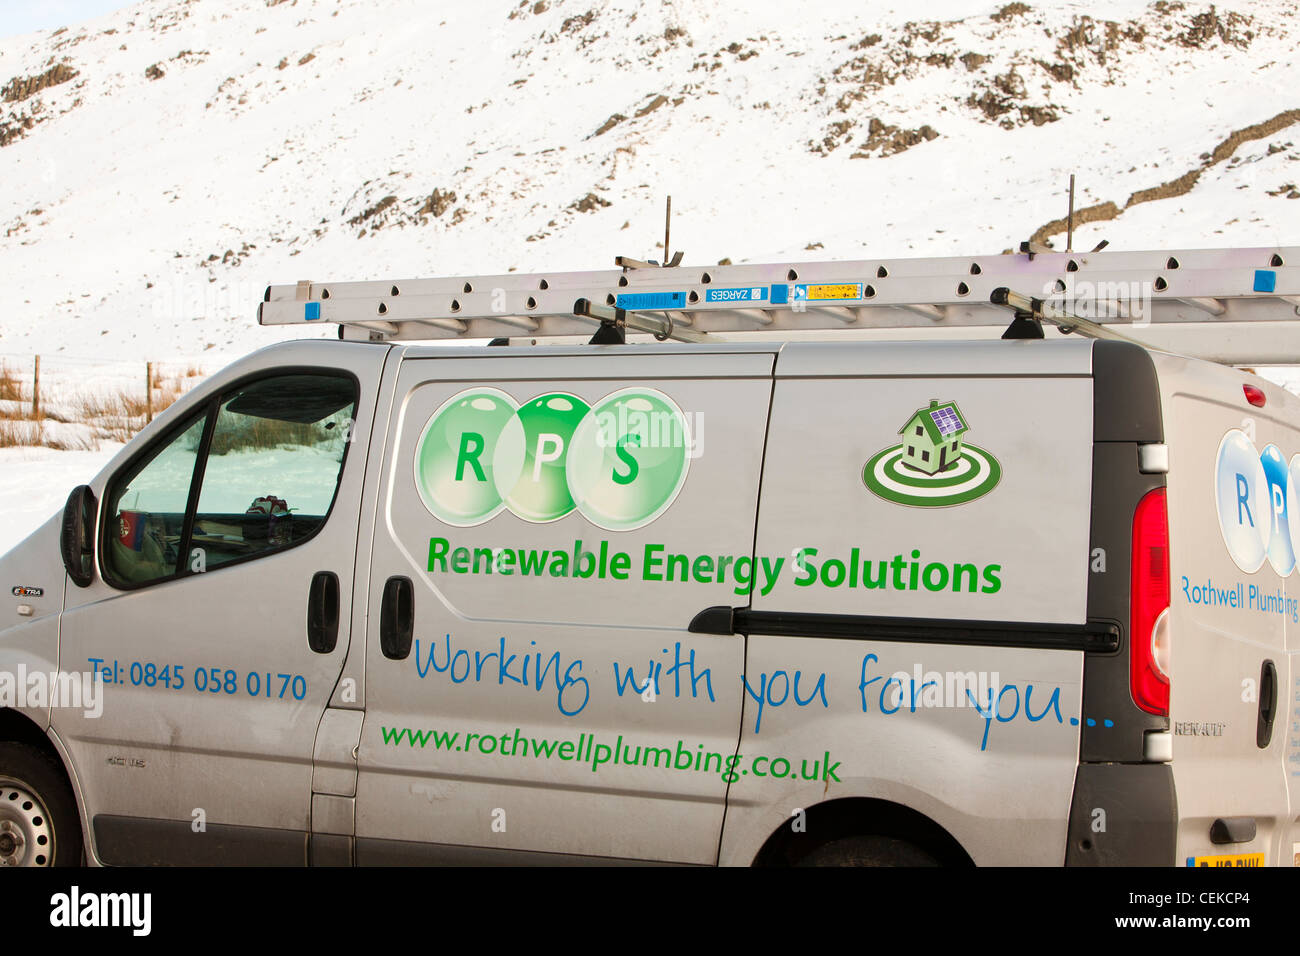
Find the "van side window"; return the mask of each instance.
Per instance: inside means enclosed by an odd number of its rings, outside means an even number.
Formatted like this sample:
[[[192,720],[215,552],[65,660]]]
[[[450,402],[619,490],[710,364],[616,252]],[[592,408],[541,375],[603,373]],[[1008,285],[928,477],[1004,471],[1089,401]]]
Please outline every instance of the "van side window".
[[[205,410],[192,418],[177,435],[116,479],[107,497],[105,513],[110,522],[105,532],[104,562],[111,578],[134,585],[171,577],[176,572],[183,527],[195,464],[197,460],[207,415]]]
[[[177,433],[112,480],[106,495],[107,524],[102,535],[105,577],[117,587],[135,587],[265,554],[302,542],[323,525],[335,498],[357,403],[357,385],[350,376],[304,372],[257,379],[225,392],[190,419]]]
[[[355,407],[355,387],[349,379],[305,374],[258,380],[222,397],[203,473],[190,550],[191,557],[200,553],[207,569],[235,560],[286,547],[312,535],[324,522],[335,497]]]

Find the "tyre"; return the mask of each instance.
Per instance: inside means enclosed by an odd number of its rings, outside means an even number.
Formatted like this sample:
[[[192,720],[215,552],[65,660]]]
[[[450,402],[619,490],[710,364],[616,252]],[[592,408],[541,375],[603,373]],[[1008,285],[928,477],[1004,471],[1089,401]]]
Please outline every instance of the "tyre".
[[[888,867],[931,867],[940,865],[937,859],[924,850],[908,842],[892,837],[870,835],[840,838],[824,844],[801,858],[796,865],[803,867],[836,867],[859,866]]]
[[[26,744],[0,742],[0,866],[78,866],[82,860],[82,834],[75,800],[62,767],[54,757]]]

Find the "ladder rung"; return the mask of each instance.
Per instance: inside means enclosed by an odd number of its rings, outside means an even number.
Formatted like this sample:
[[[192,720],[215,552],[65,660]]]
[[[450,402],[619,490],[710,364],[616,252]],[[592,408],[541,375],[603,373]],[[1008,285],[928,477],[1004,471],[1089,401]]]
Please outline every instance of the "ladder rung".
[[[1220,299],[1205,297],[1184,297],[1180,300],[1203,310],[1214,316],[1222,316],[1227,310],[1226,306]]]

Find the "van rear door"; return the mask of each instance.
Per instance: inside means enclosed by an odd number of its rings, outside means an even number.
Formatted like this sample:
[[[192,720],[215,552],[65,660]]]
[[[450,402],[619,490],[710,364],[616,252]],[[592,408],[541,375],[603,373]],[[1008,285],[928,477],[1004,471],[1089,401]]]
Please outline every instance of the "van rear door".
[[[1170,716],[1173,731],[1171,764],[1177,789],[1178,817],[1177,863],[1196,866],[1290,864],[1295,860],[1288,811],[1288,783],[1292,815],[1300,805],[1300,730],[1296,710],[1300,694],[1291,660],[1300,628],[1300,602],[1295,581],[1295,478],[1300,476],[1300,399],[1237,370],[1174,356],[1156,355],[1169,447],[1168,499],[1171,555],[1170,660]],[[1262,408],[1250,404],[1243,385],[1261,390]]]
[[[755,349],[725,352],[666,347],[621,346],[602,350],[410,349],[399,374],[370,573],[365,717],[360,746],[356,815],[357,863],[557,861],[565,857],[711,863],[717,858],[727,787],[725,768],[735,751],[741,712],[742,637],[688,634],[687,627],[699,609],[741,601],[752,574],[753,535],[774,353]]]
[[[729,798],[722,862],[749,863],[765,839],[800,809],[843,798],[866,798],[906,807],[945,828],[978,864],[1062,864],[1083,719],[1096,717],[1081,711],[1084,651],[1095,638],[1087,624],[1092,438],[1091,342],[1076,341],[994,343],[789,345],[779,354],[758,521],[756,562],[766,569],[749,602],[734,613],[734,629],[749,635],[739,773]],[[861,833],[871,833],[872,819],[863,812]]]

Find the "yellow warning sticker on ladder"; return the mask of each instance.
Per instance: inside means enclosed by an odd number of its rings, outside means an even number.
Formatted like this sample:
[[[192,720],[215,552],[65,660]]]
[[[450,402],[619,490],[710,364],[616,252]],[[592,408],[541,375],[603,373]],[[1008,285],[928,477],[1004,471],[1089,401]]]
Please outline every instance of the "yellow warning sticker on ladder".
[[[862,298],[862,283],[824,283],[822,284],[799,284],[794,287],[794,296],[796,300],[802,299],[810,301],[836,301],[857,300]]]

